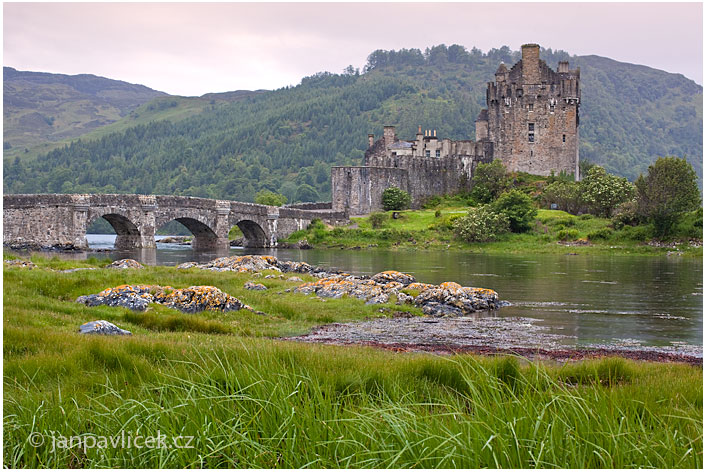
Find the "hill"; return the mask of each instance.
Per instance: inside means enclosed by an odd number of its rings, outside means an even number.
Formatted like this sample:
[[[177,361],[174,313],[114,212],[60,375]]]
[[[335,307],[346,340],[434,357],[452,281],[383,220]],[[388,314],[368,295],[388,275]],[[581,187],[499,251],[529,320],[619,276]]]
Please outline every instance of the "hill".
[[[120,131],[104,134],[98,139],[82,139],[31,160],[5,161],[5,192],[109,192],[177,194],[251,201],[258,190],[267,189],[285,194],[290,202],[330,198],[329,166],[359,163],[367,146],[367,133],[381,134],[383,124],[396,124],[399,137],[413,136],[418,126],[436,129],[439,136],[454,139],[473,138],[474,120],[485,103],[485,88],[501,61],[512,65],[520,56],[506,47],[485,52],[456,45],[440,45],[426,50],[373,51],[362,74],[350,66],[343,74],[321,73],[303,79],[299,86],[242,96],[234,101],[208,99],[204,108],[166,121],[160,114],[133,126],[135,118],[129,116],[110,126],[122,126]],[[582,91],[581,122],[581,158],[603,165],[610,171],[633,179],[660,155],[686,156],[701,175],[703,88],[681,75],[595,56],[572,56],[562,51],[543,50],[541,56],[554,69],[560,59],[581,67]],[[184,99],[168,109],[176,116],[193,100]]]
[[[40,144],[78,137],[92,130],[119,120],[140,105],[167,94],[143,86],[86,74],[70,75],[23,71],[19,71],[10,67],[3,67],[3,90],[4,110],[3,137],[5,153],[16,154],[23,153],[24,149]]]

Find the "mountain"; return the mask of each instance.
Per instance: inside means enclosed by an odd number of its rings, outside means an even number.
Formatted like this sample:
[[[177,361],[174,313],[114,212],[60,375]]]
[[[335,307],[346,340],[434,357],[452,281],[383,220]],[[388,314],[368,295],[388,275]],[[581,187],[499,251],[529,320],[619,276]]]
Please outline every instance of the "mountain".
[[[119,131],[108,133],[99,129],[100,137],[78,140],[33,159],[5,160],[4,192],[109,192],[177,194],[251,201],[258,190],[267,189],[285,194],[290,202],[330,198],[330,165],[360,165],[369,133],[381,134],[383,125],[396,124],[398,137],[413,137],[419,124],[426,129],[436,129],[439,136],[454,139],[473,138],[475,117],[485,104],[485,90],[500,62],[515,64],[520,54],[505,47],[484,53],[455,45],[440,45],[426,50],[373,51],[362,74],[350,67],[343,74],[321,73],[303,79],[299,86],[235,97],[233,101],[213,98],[159,98],[104,129],[119,127]],[[560,59],[581,67],[582,95],[580,126],[582,158],[605,166],[609,171],[634,179],[661,155],[686,156],[700,175],[702,155],[703,88],[681,75],[595,56],[572,56],[562,51],[542,50],[541,57],[554,69]]]
[[[83,135],[87,132],[119,120],[140,105],[167,94],[143,86],[86,74],[70,75],[23,71],[19,71],[10,67],[3,67],[3,135],[5,153],[22,153],[24,149],[43,143],[54,142]]]

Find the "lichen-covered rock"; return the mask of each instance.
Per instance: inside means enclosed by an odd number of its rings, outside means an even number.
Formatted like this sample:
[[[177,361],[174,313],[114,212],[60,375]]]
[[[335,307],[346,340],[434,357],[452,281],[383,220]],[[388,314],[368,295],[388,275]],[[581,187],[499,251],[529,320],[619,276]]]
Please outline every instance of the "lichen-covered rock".
[[[262,291],[267,290],[266,286],[262,284],[251,282],[247,282],[244,284],[244,288],[248,290]]]
[[[132,333],[126,330],[124,330],[109,322],[104,320],[99,320],[97,321],[92,321],[84,324],[79,327],[79,333],[84,334],[116,335],[132,335]]]
[[[219,258],[203,264],[190,265],[186,268],[196,267],[202,269],[216,271],[255,272],[266,270],[282,271],[277,265],[277,260],[275,257],[266,255],[262,256],[258,255],[247,255],[243,256],[232,256]],[[182,268],[183,264],[177,268]]]
[[[499,307],[499,301],[497,293],[492,290],[480,288],[463,287],[455,282],[445,282],[437,286],[433,286],[422,291],[414,300],[415,305],[421,307],[425,314],[437,316],[450,315],[464,315],[482,310],[495,309]]]
[[[105,267],[107,268],[120,269],[142,269],[144,266],[136,260],[130,259],[122,259],[113,262]]]
[[[183,289],[167,290],[154,296],[154,301],[187,313],[194,313],[207,310],[214,311],[237,311],[243,309],[252,309],[236,298],[229,295],[217,288],[212,286],[193,286]]]
[[[5,264],[6,264],[13,267],[18,267],[22,268],[33,269],[37,267],[33,262],[19,259],[15,259],[17,260],[4,260]]]
[[[175,267],[178,269],[187,269],[197,267],[199,266],[198,262],[195,262],[191,261],[193,262],[188,262],[180,264]]]
[[[415,298],[402,292],[397,293],[397,300],[396,304],[398,305],[407,304],[413,304]]]
[[[175,289],[169,286],[129,285],[122,285],[117,287],[104,290],[98,294],[87,295],[78,297],[76,301],[89,306],[97,306],[101,305],[125,307],[135,311],[145,311],[150,303],[157,303],[189,313],[193,313],[206,310],[225,311],[236,311],[242,309],[252,310],[252,308],[233,297],[212,286],[194,286],[182,289]]]
[[[374,279],[369,279],[353,276],[333,276],[299,286],[293,290],[297,293],[310,294],[315,293],[318,297],[331,298],[340,298],[345,295],[363,300],[368,304],[377,304],[388,303],[390,295],[396,295],[398,304],[409,303],[421,308],[425,314],[433,316],[462,316],[480,310],[495,309],[500,306],[497,293],[491,290],[479,288],[464,287],[454,282],[444,282],[438,286],[429,284],[411,283],[405,287],[402,282],[390,281],[388,277],[378,277],[383,283],[378,282]],[[399,290],[403,288],[419,291],[419,295],[413,297]]]
[[[372,280],[378,283],[384,284],[390,282],[395,282],[401,284],[402,286],[406,286],[417,281],[412,275],[403,273],[398,271],[391,270],[378,273],[372,276]]]
[[[145,311],[149,304],[153,302],[153,297],[150,293],[150,286],[144,285],[121,285],[116,287],[106,289],[99,293],[78,297],[76,301],[84,304],[88,306],[97,306],[101,305],[125,307],[135,311]]]
[[[293,276],[286,279],[288,282],[303,282],[303,281],[300,277],[294,276]]]

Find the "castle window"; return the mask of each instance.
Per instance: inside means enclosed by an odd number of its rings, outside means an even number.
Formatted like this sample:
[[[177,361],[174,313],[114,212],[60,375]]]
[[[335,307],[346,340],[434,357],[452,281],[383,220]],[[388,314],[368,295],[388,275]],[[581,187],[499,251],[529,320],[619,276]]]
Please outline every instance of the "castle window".
[[[523,89],[519,88],[520,89],[517,89],[516,93],[518,98],[522,97],[523,95]]]
[[[530,103],[528,106],[528,110],[531,111],[533,111],[533,104]]]
[[[436,150],[436,157],[439,158],[441,157],[441,152],[440,150]]]
[[[555,107],[554,105],[550,105],[550,113],[554,113],[555,111]]]
[[[564,133],[562,136],[562,140],[565,144],[566,140],[566,136]]]
[[[533,132],[534,132],[534,123],[529,123],[528,126],[528,131]]]
[[[528,140],[530,143],[534,143],[535,141],[535,136],[534,132],[535,130],[534,123],[528,123]]]
[[[428,157],[430,157],[430,150],[426,150],[425,152],[425,156]]]

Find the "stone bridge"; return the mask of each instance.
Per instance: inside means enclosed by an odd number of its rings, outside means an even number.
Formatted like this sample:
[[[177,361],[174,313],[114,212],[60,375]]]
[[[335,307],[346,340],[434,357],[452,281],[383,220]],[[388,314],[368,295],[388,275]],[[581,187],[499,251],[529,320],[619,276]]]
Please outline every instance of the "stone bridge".
[[[313,210],[270,206],[232,201],[176,196],[126,195],[20,194],[3,196],[3,244],[36,247],[71,246],[83,249],[88,248],[85,231],[97,219],[102,217],[110,223],[117,234],[115,245],[116,249],[155,248],[155,230],[174,219],[186,226],[193,235],[192,247],[199,249],[215,249],[228,248],[228,232],[235,224],[243,231],[246,247],[276,247],[278,239],[285,238],[295,231],[306,228],[311,221],[317,218],[330,224],[340,224],[347,221],[347,214],[324,209]]]

